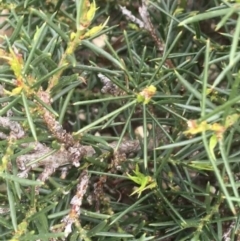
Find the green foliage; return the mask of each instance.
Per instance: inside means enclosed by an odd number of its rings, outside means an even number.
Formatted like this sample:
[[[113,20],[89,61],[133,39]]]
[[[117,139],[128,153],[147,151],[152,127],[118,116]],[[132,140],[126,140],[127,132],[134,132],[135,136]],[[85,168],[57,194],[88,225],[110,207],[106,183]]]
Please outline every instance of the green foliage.
[[[9,3],[0,3],[2,14],[0,83],[4,88],[0,97],[1,104],[0,117],[5,117],[10,111],[9,120],[19,123],[26,134],[22,138],[14,138],[6,126],[0,125],[0,131],[9,137],[0,139],[0,240],[63,240],[106,241],[189,240],[239,240],[239,214],[240,200],[239,193],[240,153],[239,149],[240,131],[239,125],[240,53],[239,41],[240,29],[240,2],[218,0],[210,1],[147,1],[151,23],[155,31],[142,29],[123,15],[118,5],[126,6],[137,18],[140,1],[96,1],[78,0],[34,1],[20,0]],[[70,169],[65,179],[60,178],[59,167],[44,184],[38,180],[44,167],[39,165],[34,167],[27,179],[18,176],[17,158],[32,153],[33,147],[20,144],[40,142],[51,149],[50,155],[64,147],[47,123],[44,115],[47,111],[69,133],[73,133],[74,141],[95,149],[95,155],[82,157],[80,168],[64,163]],[[71,210],[71,199],[75,195],[80,176],[84,169],[88,171],[89,181],[87,192],[83,198],[80,217],[73,226],[67,239],[61,221]],[[100,73],[110,80],[113,93],[100,91],[104,85],[98,77]],[[39,96],[42,90],[51,95],[51,103],[44,102]],[[32,161],[29,166],[44,160],[46,153]],[[122,143],[126,144],[123,149],[132,145],[132,150],[121,154]],[[135,132],[140,125],[144,135]],[[160,52],[158,40],[165,47]],[[41,184],[39,194],[34,191]]]
[[[140,197],[140,196],[144,190],[151,189],[153,188],[157,185],[155,181],[154,182],[150,176],[146,176],[139,171],[139,168],[137,164],[136,166],[136,170],[132,172],[134,172],[134,176],[128,174],[128,177],[134,182],[139,185],[140,185],[140,187],[134,191],[131,195],[138,193],[138,197]]]

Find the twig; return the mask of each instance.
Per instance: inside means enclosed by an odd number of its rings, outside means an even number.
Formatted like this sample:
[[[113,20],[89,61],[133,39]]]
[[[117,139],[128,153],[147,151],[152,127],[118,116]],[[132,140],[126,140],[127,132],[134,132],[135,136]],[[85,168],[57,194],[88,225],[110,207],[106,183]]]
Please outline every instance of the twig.
[[[131,11],[127,10],[126,7],[119,6],[122,12],[123,16],[124,15],[131,21],[135,23],[142,29],[143,29],[147,30],[150,34],[152,38],[156,44],[157,48],[161,55],[163,55],[165,49],[165,45],[163,41],[158,37],[156,30],[152,23],[148,12],[147,5],[145,2],[146,1],[142,1],[142,6],[139,7],[139,13],[142,19],[142,21],[133,15]],[[169,68],[173,68],[174,66],[173,62],[169,59],[168,60],[167,58],[166,63]]]
[[[231,235],[232,231],[234,228],[236,223],[235,222],[234,220],[232,223],[231,221],[231,223],[226,231],[224,232],[223,237],[223,241],[231,241]]]
[[[72,224],[75,223],[80,215],[81,211],[80,209],[82,204],[83,197],[85,194],[87,190],[88,186],[89,178],[88,174],[86,170],[84,170],[81,174],[79,178],[79,183],[77,186],[77,190],[75,196],[72,198],[70,203],[72,207],[68,215],[62,219],[63,224],[64,222],[65,232],[64,230],[66,238],[72,231]]]

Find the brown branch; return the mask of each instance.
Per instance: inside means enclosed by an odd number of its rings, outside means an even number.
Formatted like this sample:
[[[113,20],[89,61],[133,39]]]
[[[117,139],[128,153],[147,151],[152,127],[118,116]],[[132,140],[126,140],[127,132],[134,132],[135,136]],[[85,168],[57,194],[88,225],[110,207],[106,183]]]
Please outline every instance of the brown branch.
[[[148,31],[149,32],[157,47],[157,48],[161,55],[163,55],[165,47],[165,45],[164,43],[158,36],[156,29],[152,23],[148,11],[146,3],[143,0],[142,2],[142,6],[139,7],[139,13],[142,19],[142,20],[139,19],[132,14],[131,11],[128,10],[124,7],[119,6],[121,10],[123,15],[124,15],[131,21],[135,23],[142,29],[144,29]],[[173,62],[169,59],[167,59],[166,62],[168,68],[174,68],[174,66]]]
[[[73,222],[74,223],[77,221],[80,215],[81,211],[80,209],[82,204],[83,197],[85,194],[87,190],[88,186],[89,178],[88,174],[86,170],[83,170],[79,178],[79,183],[77,186],[77,190],[75,196],[71,199],[70,203],[71,205],[71,209],[68,215],[63,218],[62,221],[64,223],[65,231],[64,230],[66,238],[71,232]]]

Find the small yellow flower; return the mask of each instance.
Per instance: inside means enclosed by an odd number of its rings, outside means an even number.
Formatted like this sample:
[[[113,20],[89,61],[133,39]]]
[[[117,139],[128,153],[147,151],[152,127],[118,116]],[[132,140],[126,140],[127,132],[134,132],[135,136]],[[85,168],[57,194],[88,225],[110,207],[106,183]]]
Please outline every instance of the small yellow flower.
[[[147,87],[140,92],[137,96],[137,101],[140,102],[145,103],[143,104],[148,104],[153,96],[155,95],[156,91],[156,87],[152,85],[151,85]]]

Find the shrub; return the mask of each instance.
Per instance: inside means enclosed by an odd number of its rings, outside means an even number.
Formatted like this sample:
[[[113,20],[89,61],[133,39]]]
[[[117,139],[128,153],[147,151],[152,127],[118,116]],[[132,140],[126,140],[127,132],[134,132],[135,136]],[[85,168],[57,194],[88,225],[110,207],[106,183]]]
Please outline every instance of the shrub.
[[[60,1],[21,1],[8,4],[1,3],[1,35],[0,100],[2,107],[0,111],[0,151],[1,157],[0,240],[82,240],[86,241],[169,240],[229,240],[238,239],[239,213],[239,133],[238,92],[240,80],[239,67],[239,1],[141,1],[112,1]]]

